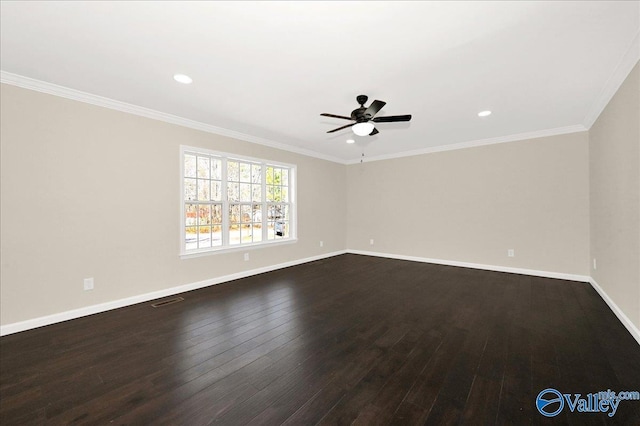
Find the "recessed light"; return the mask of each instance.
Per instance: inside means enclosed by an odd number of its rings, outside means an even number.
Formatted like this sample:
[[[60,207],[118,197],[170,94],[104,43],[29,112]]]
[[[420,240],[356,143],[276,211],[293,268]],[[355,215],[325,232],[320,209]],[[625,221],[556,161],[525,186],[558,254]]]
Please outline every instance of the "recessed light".
[[[484,110],[486,111],[482,111],[478,113],[478,116],[481,117],[485,117],[491,115],[492,112],[488,110]]]
[[[193,80],[188,76],[183,74],[175,74],[173,77],[175,81],[176,81],[183,84],[191,84]]]
[[[347,144],[351,144],[355,143],[355,140],[351,139],[347,139],[346,142]]]

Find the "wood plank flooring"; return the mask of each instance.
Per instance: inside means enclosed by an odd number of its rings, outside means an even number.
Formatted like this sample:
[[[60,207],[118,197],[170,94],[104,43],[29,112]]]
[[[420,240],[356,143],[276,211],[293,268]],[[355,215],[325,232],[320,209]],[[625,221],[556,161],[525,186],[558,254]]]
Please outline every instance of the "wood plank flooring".
[[[601,413],[572,413],[567,409],[554,418],[544,418],[535,408],[535,396],[546,387],[583,395],[604,390],[640,390],[640,347],[592,288],[583,283],[353,255],[343,255],[182,294],[184,301],[154,309],[149,302],[0,338],[0,424],[245,425],[501,424],[640,424],[640,401],[622,401],[613,419]]]

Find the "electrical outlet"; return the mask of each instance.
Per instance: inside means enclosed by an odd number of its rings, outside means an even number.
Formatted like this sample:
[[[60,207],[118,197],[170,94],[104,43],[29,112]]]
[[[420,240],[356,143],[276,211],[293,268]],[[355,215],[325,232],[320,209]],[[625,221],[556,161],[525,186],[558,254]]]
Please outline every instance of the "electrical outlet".
[[[244,261],[249,261],[249,253],[244,253]]]
[[[319,244],[320,247],[323,247],[324,244],[323,241],[320,241]]]
[[[597,269],[597,265],[596,258],[593,258],[593,269],[595,270]]]
[[[372,245],[374,245],[374,239],[370,239],[370,240],[369,244]]]
[[[508,249],[508,257],[515,257],[515,250],[513,249]]]
[[[84,281],[84,289],[85,291],[94,289],[94,278],[85,278]]]

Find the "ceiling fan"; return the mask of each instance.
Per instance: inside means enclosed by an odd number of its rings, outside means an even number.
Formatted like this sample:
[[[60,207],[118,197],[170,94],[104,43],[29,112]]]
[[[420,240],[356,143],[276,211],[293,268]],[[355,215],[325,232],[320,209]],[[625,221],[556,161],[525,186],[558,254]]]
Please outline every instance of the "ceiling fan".
[[[383,116],[379,117],[374,116],[385,106],[386,102],[378,100],[374,100],[368,108],[364,106],[368,99],[367,95],[360,95],[355,98],[361,106],[352,111],[350,117],[326,113],[319,114],[323,116],[343,119],[355,121],[352,123],[326,132],[331,133],[351,127],[354,133],[359,136],[364,136],[368,135],[372,136],[379,133],[373,123],[394,122],[411,121],[412,115]]]

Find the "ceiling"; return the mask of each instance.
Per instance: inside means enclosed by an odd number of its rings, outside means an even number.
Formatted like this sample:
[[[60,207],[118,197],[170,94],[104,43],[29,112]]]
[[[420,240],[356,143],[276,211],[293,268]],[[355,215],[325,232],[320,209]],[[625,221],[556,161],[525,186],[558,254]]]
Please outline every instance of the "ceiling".
[[[74,90],[78,98],[108,99],[104,105],[153,116],[202,129],[346,163],[365,158],[380,158],[588,129],[640,55],[638,36],[640,25],[640,3],[623,1],[527,2],[165,2],[1,2],[1,69],[4,82],[43,87],[53,84]],[[388,102],[379,115],[413,114],[411,123],[378,123],[379,135],[358,137],[349,130],[329,134],[325,132],[349,122],[319,116],[324,112],[348,116],[358,105],[354,98],[361,93]],[[189,74],[194,83],[185,86],[172,80],[175,73]],[[489,109],[493,114],[480,119],[477,113]],[[356,144],[344,143],[351,137]]]

